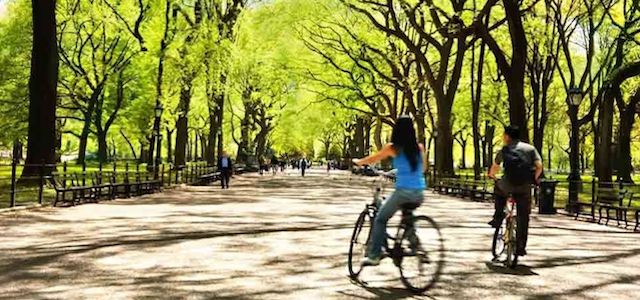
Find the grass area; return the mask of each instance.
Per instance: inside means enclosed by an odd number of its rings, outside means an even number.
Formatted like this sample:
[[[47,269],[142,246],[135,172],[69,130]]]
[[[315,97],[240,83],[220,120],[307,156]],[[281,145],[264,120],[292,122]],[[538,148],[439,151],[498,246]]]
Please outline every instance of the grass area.
[[[38,204],[39,188],[35,188],[20,188],[16,190],[15,199],[16,206],[28,206]],[[0,191],[0,209],[10,207],[10,189],[4,189]],[[46,205],[52,203],[55,198],[55,190],[48,188],[43,189],[42,203]]]

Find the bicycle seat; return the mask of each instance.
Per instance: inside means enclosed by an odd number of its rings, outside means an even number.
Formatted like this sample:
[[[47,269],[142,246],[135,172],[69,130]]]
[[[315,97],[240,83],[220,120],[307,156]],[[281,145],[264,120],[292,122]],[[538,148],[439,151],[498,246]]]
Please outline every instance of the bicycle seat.
[[[401,205],[401,209],[404,211],[411,211],[416,209],[422,204],[416,203],[406,203]]]

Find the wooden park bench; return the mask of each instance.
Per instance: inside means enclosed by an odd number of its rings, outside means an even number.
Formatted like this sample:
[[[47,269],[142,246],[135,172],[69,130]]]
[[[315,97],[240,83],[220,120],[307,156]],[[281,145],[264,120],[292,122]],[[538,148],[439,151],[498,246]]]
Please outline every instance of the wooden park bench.
[[[598,223],[600,223],[603,218],[603,210],[606,214],[606,220],[605,224],[607,224],[611,218],[610,212],[612,211],[615,212],[615,219],[620,226],[622,210],[621,210],[623,201],[628,193],[626,190],[622,190],[618,188],[604,188],[598,187],[596,191],[596,195],[595,206],[598,211]]]
[[[49,181],[56,193],[56,196],[53,204],[54,208],[59,203],[67,203],[74,205],[87,200],[93,201],[95,197],[94,189],[90,186],[83,185],[80,177],[76,174],[54,174]]]
[[[481,180],[473,180],[465,180],[460,183],[460,188],[461,190],[460,195],[475,201],[483,201],[491,198],[493,192],[489,190],[489,185],[487,181]]]
[[[442,193],[443,189],[443,183],[441,179],[435,179],[433,182],[433,184],[432,189],[434,193]]]
[[[199,185],[207,185],[216,181],[220,180],[221,176],[221,173],[217,171],[213,172],[209,172],[199,176],[197,181],[196,184]]]
[[[628,192],[627,201],[622,200],[619,207],[618,206],[620,220],[618,221],[623,221],[625,224],[625,228],[627,228],[629,224],[628,215],[630,213],[634,214],[635,224],[634,231],[637,231],[640,226],[640,207],[634,207],[634,193]]]
[[[440,188],[439,192],[442,194],[452,195],[457,193],[459,188],[459,184],[455,178],[444,178],[440,180]]]
[[[603,218],[606,219],[605,224],[606,226],[612,218],[611,212],[615,212],[615,220],[619,226],[621,220],[628,224],[627,217],[628,212],[634,210],[631,206],[634,195],[624,188],[616,186],[612,187],[608,187],[596,186],[592,198],[592,202],[583,202],[579,201],[574,204],[575,215],[575,219],[578,219],[580,215],[586,215],[590,216],[592,220],[596,220],[595,212],[598,211],[598,217],[597,222],[600,223]],[[627,204],[625,204],[625,199],[629,198]],[[584,208],[588,208],[589,209],[585,212]]]
[[[96,196],[98,200],[102,199],[111,200],[115,199],[116,195],[114,189],[114,185],[111,178],[113,178],[109,172],[105,172],[99,171],[101,172],[94,172],[92,178],[92,185],[94,189]]]
[[[435,183],[433,187],[434,191],[441,194],[452,195],[458,195],[461,191],[461,184],[459,179],[455,178],[440,178],[435,181]]]
[[[133,188],[133,190],[137,196],[154,193],[160,190],[162,183],[160,179],[156,179],[153,172],[140,171],[136,171],[135,174],[134,181],[130,182]]]
[[[76,194],[77,192],[76,200],[86,202],[97,202],[97,196],[95,192],[95,188],[91,184],[91,179],[88,177],[86,172],[81,173],[83,174],[73,173],[71,176],[71,185],[76,188]]]
[[[112,192],[114,198],[127,198],[131,197],[131,190],[129,180],[128,172],[116,173],[118,172],[112,172],[110,181],[112,186]]]
[[[69,175],[63,174],[59,175],[55,174],[49,178],[49,182],[55,191],[56,195],[53,205],[54,207],[58,205],[58,203],[68,203],[75,206],[76,202],[77,188],[71,186],[67,186],[64,183],[65,177]]]

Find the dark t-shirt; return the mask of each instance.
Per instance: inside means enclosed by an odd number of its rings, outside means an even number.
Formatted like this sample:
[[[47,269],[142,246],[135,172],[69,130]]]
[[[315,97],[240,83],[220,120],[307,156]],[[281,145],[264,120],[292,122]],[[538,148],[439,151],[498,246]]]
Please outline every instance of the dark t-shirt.
[[[517,141],[519,142],[512,143],[504,147],[508,147],[512,150],[521,153],[523,157],[527,160],[527,162],[531,167],[531,171],[535,170],[535,162],[542,160],[540,155],[535,147],[529,144],[523,142]],[[505,174],[498,184],[500,189],[507,193],[523,193],[530,192],[531,189],[530,184],[519,185],[515,185],[511,184],[509,178],[509,174]],[[495,157],[494,162],[500,166],[503,162],[503,155],[502,151],[498,151]]]

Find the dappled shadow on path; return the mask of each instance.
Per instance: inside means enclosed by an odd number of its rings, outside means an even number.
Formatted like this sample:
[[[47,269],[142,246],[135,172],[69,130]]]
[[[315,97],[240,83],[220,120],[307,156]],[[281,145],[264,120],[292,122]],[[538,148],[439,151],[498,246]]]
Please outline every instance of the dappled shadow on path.
[[[483,299],[492,298],[561,299],[630,299],[640,284],[638,235],[614,228],[606,228],[560,216],[533,216],[527,257],[520,260],[523,266],[514,270],[506,270],[489,262],[492,230],[485,225],[492,212],[490,204],[460,200],[427,192],[425,203],[417,212],[432,217],[439,225],[443,240],[443,266],[437,284],[424,295],[413,295],[403,288],[396,268],[388,261],[365,274],[366,286],[354,285],[347,276],[346,261],[349,239],[357,215],[370,199],[371,179],[355,177],[342,173],[330,176],[312,172],[309,177],[258,175],[236,176],[230,190],[221,190],[218,186],[184,187],[160,194],[62,209],[43,209],[1,216],[0,222],[3,232],[0,242],[0,298],[17,299],[31,298],[102,299],[108,298],[283,299]],[[395,217],[388,226],[398,225]]]
[[[532,270],[530,266],[520,264],[513,268],[506,267],[502,262],[487,262],[486,264],[487,268],[496,273],[512,275],[525,276],[530,276],[539,275]]]

